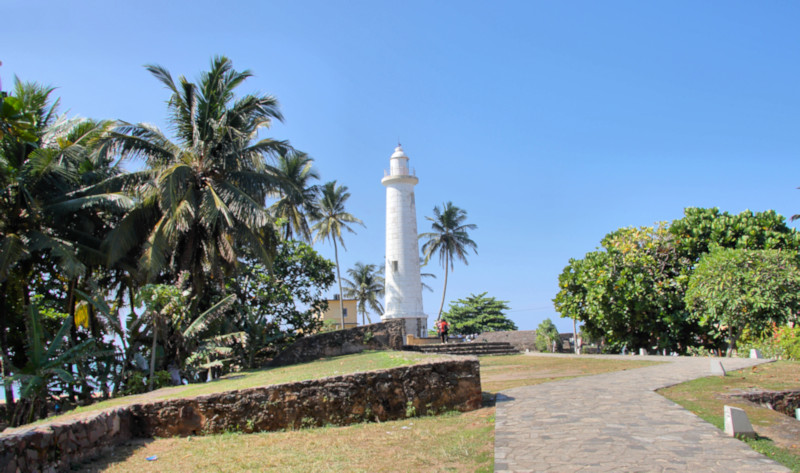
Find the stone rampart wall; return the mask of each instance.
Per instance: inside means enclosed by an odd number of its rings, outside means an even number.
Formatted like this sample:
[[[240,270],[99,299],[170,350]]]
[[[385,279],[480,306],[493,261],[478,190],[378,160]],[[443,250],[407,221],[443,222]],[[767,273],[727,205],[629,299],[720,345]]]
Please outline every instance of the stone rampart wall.
[[[345,425],[366,421],[384,421],[451,410],[468,411],[481,407],[481,386],[478,358],[459,357],[398,368],[226,392],[190,398],[158,401],[119,407],[67,423],[47,424],[0,434],[0,472],[67,471],[73,463],[89,460],[103,454],[118,444],[135,437],[198,435],[235,431],[255,432],[327,425]]]
[[[481,334],[476,337],[474,341],[483,342],[505,342],[509,343],[522,353],[527,349],[534,351],[535,349],[536,330],[528,330],[526,331],[509,331],[487,332]]]
[[[795,390],[791,391],[766,391],[737,395],[750,401],[764,406],[792,417],[795,417],[795,409],[800,408],[800,391]]]
[[[367,350],[401,350],[404,342],[405,330],[405,324],[403,319],[394,319],[389,321],[356,327],[347,329],[321,333],[301,338],[276,356],[267,366],[282,366],[311,361],[327,357],[338,356],[357,353]]]

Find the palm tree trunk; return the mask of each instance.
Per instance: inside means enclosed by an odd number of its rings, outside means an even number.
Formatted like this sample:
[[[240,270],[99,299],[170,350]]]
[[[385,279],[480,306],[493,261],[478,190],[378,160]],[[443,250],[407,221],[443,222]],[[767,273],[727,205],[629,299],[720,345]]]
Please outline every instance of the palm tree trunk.
[[[336,263],[337,273],[337,279],[339,290],[339,301],[341,318],[342,328],[343,330],[345,327],[345,320],[343,304],[343,294],[341,280],[339,264],[338,257],[338,251],[335,238],[332,238],[334,245]]]
[[[2,356],[0,359],[0,373],[4,378],[11,376],[11,366],[6,333],[6,328],[0,324],[0,355]],[[15,409],[15,400],[12,382],[3,382],[6,406],[6,421],[13,427],[13,416]]]
[[[154,373],[156,357],[157,333],[157,317],[154,313],[153,318],[153,340],[151,350],[150,372],[148,382],[149,384],[149,391],[153,391],[153,385]]]
[[[577,319],[573,318],[573,338],[574,350],[575,354],[580,354],[580,351],[578,343],[577,327],[576,320]]]
[[[11,315],[6,312],[9,295],[9,288],[8,279],[0,285],[0,310],[4,311],[4,316],[0,318],[0,376],[4,377],[11,376],[11,369],[10,348],[8,344],[7,332],[10,328],[6,322],[11,319]],[[11,382],[3,383],[6,402],[6,419],[9,425],[13,426],[13,417],[15,409],[15,398]]]
[[[437,321],[441,319],[441,315],[443,310],[443,306],[445,301],[446,290],[448,278],[448,270],[449,268],[447,264],[445,264],[445,274],[443,292],[442,298],[439,310],[438,312]]]

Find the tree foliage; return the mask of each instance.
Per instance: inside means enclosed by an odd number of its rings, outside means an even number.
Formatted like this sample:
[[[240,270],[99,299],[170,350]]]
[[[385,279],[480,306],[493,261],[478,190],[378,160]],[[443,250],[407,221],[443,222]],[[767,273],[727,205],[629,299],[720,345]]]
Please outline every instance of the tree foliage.
[[[319,188],[309,182],[319,179],[319,174],[313,167],[313,160],[307,154],[297,151],[291,151],[278,157],[274,171],[277,179],[277,193],[278,199],[270,209],[274,217],[283,219],[283,237],[288,240],[296,237],[306,242],[310,242],[312,238],[308,221],[317,218],[318,214],[317,203]]]
[[[597,250],[586,254],[583,259],[571,259],[559,278],[559,291],[554,300],[555,307],[562,317],[573,318],[583,322],[585,331],[593,338],[603,338],[609,350],[618,351],[626,344],[629,349],[654,348],[685,352],[688,346],[701,343],[710,348],[719,348],[720,341],[699,324],[699,320],[686,305],[684,297],[695,265],[711,250],[722,248],[784,249],[795,255],[800,245],[800,235],[786,226],[784,219],[773,211],[754,213],[749,210],[733,216],[715,209],[686,208],[684,217],[668,225],[662,223],[654,227],[623,228],[606,235]]]
[[[593,337],[605,337],[607,343],[616,348],[627,345],[631,348],[658,346],[665,348],[687,343],[692,334],[691,325],[684,310],[683,293],[687,279],[685,270],[689,261],[676,249],[675,240],[664,224],[654,228],[624,228],[611,233],[602,240],[602,249],[588,254],[583,260],[571,260],[559,278],[560,290],[554,301],[556,309],[561,315],[583,321],[586,332]]]
[[[449,323],[451,333],[465,335],[476,335],[484,332],[517,330],[517,326],[505,314],[509,309],[507,301],[500,301],[493,297],[487,297],[485,292],[477,295],[472,294],[465,299],[460,299],[450,305],[447,311],[441,317]]]
[[[536,330],[535,346],[537,350],[542,352],[549,351],[555,351],[554,347],[557,347],[560,342],[560,335],[557,328],[553,323],[551,319],[547,318],[539,324]]]
[[[378,298],[382,296],[384,292],[384,279],[379,269],[374,265],[357,262],[354,267],[347,270],[348,278],[344,278],[344,296],[353,299],[357,300],[357,307],[358,311],[362,316],[362,323],[372,322],[368,314],[370,310],[375,312],[380,315],[384,310]]]
[[[32,422],[36,417],[43,418],[47,416],[47,403],[50,397],[53,381],[57,379],[67,383],[75,382],[70,365],[85,360],[87,352],[94,346],[94,340],[87,340],[77,345],[64,349],[64,341],[72,323],[71,317],[64,320],[55,336],[48,337],[44,330],[39,309],[32,303],[28,308],[28,338],[27,361],[24,366],[14,368],[15,373],[8,381],[21,381],[21,395],[28,400],[28,410],[26,422]]]
[[[176,134],[175,142],[160,130],[147,123],[132,124],[123,122],[102,141],[101,153],[116,153],[122,158],[144,158],[147,167],[141,171],[113,178],[99,185],[98,189],[121,189],[134,196],[137,203],[105,241],[112,261],[134,251],[137,255],[139,269],[149,282],[175,282],[179,274],[188,272],[191,284],[193,309],[196,313],[208,282],[221,287],[226,276],[231,275],[245,249],[261,262],[268,263],[275,245],[272,219],[264,205],[265,199],[275,186],[277,181],[269,163],[273,157],[286,152],[289,144],[267,138],[253,142],[259,131],[282,117],[276,98],[266,95],[246,95],[236,99],[234,90],[253,74],[248,71],[235,71],[229,59],[217,56],[196,84],[180,76],[176,84],[169,72],[161,66],[151,65],[146,68],[172,93],[167,103],[171,126]]]
[[[710,333],[718,333],[728,339],[730,351],[735,349],[738,339],[746,328],[757,334],[762,334],[776,324],[781,325],[790,321],[795,322],[800,305],[800,270],[797,265],[797,256],[784,251],[772,250],[718,249],[703,256],[692,274],[685,296],[686,303],[703,329]]]
[[[280,244],[270,272],[259,264],[244,265],[239,273],[228,281],[227,289],[237,297],[228,321],[231,325],[230,331],[240,331],[246,334],[246,339],[237,345],[236,349],[241,352],[241,359],[247,368],[257,368],[259,359],[264,359],[298,337],[315,331],[321,326],[317,315],[327,310],[327,300],[324,294],[334,282],[334,264],[321,256],[305,243],[288,240]]]
[[[342,234],[342,229],[355,234],[351,224],[364,225],[362,221],[346,211],[345,204],[351,195],[346,186],[338,186],[335,180],[324,184],[320,191],[318,202],[316,206],[318,213],[316,217],[316,222],[312,228],[315,233],[314,242],[328,240],[333,243],[339,293],[339,300],[341,319],[341,328],[345,326],[343,302],[343,294],[341,273],[339,263],[337,242],[346,250]]]
[[[469,230],[477,229],[477,225],[466,223],[467,215],[466,211],[456,206],[451,202],[446,202],[441,209],[436,205],[433,210],[434,217],[426,217],[431,223],[431,232],[419,234],[419,239],[425,240],[421,249],[424,256],[424,264],[428,263],[432,257],[438,254],[440,262],[445,271],[442,299],[437,316],[437,320],[441,318],[444,305],[449,271],[454,269],[454,263],[457,259],[468,265],[466,257],[470,249],[477,254],[477,245],[469,236]]]
[[[10,95],[0,97],[0,244],[0,359],[9,418],[46,414],[53,394],[63,394],[60,405],[92,400],[98,391],[107,396],[123,392],[125,384],[157,377],[156,366],[195,380],[200,372],[250,365],[297,337],[313,332],[318,324],[315,315],[326,307],[322,292],[333,283],[333,264],[291,238],[310,239],[309,220],[318,222],[317,235],[342,243],[340,230],[360,221],[343,211],[347,188],[333,184],[320,197],[311,181],[318,178],[310,158],[284,141],[258,137],[273,121],[282,119],[275,97],[259,94],[237,95],[240,85],[252,75],[249,71],[236,71],[228,58],[216,57],[196,82],[174,77],[162,66],[147,66],[148,71],[168,89],[169,134],[145,123],[98,121],[59,116],[51,87],[18,81]],[[128,160],[140,160],[134,172],[125,172],[119,164]],[[333,211],[322,217],[315,209],[320,204]],[[283,241],[274,223],[285,222]],[[26,399],[14,405],[17,391]],[[270,213],[268,199],[275,199]]]

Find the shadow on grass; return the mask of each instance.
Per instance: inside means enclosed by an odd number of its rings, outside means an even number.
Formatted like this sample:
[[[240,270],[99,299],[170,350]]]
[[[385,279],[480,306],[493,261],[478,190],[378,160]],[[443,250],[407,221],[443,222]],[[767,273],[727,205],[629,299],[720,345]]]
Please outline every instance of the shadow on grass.
[[[134,438],[122,444],[115,446],[113,450],[98,458],[87,462],[72,465],[70,471],[76,471],[88,473],[97,473],[102,472],[116,464],[125,462],[129,459],[137,455],[137,451],[144,448],[155,439],[150,438]],[[147,461],[143,457],[142,461]]]

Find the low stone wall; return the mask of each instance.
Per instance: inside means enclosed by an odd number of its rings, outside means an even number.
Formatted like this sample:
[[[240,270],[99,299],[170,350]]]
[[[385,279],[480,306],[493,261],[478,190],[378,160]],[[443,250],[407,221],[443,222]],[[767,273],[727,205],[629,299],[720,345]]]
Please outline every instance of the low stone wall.
[[[458,357],[405,367],[219,393],[192,398],[158,401],[119,407],[67,423],[48,424],[0,434],[0,472],[67,471],[72,463],[85,461],[103,454],[118,444],[135,437],[199,435],[232,431],[257,432],[327,425],[345,425],[366,421],[384,421],[451,410],[468,411],[481,407],[481,389],[478,359],[473,357]]]
[[[67,471],[71,464],[95,458],[112,450],[115,446],[132,438],[133,420],[130,410],[126,407],[101,412],[87,418],[70,422],[49,424],[21,429],[16,429],[12,432],[0,434],[0,472],[10,473]]]
[[[474,341],[481,342],[505,342],[509,343],[522,353],[527,349],[531,351],[535,350],[536,330],[528,330],[526,331],[509,331],[487,332],[481,334],[476,337]]]
[[[357,353],[367,350],[401,350],[405,333],[405,324],[403,319],[394,319],[389,321],[356,327],[347,329],[321,333],[301,338],[281,352],[267,366],[282,366],[312,361],[323,358]]]
[[[736,395],[754,403],[759,404],[792,417],[795,418],[795,409],[800,408],[800,390],[794,390],[790,391],[765,391],[741,394]]]

